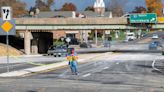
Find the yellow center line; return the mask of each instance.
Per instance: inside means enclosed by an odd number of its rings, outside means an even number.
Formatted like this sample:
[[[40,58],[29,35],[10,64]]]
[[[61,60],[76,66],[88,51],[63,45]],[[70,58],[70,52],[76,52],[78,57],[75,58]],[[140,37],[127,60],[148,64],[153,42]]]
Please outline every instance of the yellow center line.
[[[40,66],[47,65],[45,64],[39,63],[35,63],[32,61],[26,61],[25,63],[33,65]],[[16,60],[20,61],[21,59],[19,57],[13,56],[9,56],[15,59]]]

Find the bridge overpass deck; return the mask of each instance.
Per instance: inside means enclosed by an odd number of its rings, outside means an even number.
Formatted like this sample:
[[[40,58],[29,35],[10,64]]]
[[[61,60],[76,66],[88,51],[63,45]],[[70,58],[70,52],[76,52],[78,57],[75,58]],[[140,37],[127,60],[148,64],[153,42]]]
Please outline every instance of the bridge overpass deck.
[[[91,25],[89,24],[94,25],[92,24],[97,25],[112,24],[110,25],[115,24],[125,24],[123,25],[127,24],[127,19],[125,18],[105,18],[100,17],[96,18],[17,18],[16,20],[16,24],[19,25],[25,25],[29,24],[34,25],[43,25],[41,24],[50,25]]]
[[[97,18],[17,18],[16,21],[16,29],[19,30],[84,30],[101,29],[105,30],[112,29],[135,29],[135,27],[126,26],[128,22],[126,18],[107,18],[99,17]]]

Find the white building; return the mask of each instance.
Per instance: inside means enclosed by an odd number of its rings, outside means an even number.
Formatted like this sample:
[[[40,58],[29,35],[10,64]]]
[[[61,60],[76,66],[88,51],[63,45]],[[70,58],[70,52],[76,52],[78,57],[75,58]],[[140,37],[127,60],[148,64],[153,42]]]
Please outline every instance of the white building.
[[[99,16],[104,16],[105,6],[105,4],[103,0],[96,0],[94,4],[94,8],[95,12],[99,13],[101,15]]]

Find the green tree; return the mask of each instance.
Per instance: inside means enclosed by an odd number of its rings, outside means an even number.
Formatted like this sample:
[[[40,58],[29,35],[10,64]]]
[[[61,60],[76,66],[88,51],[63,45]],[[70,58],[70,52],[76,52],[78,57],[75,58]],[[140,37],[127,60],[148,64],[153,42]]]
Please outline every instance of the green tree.
[[[113,15],[113,16],[117,16],[118,17],[123,15],[124,13],[124,7],[127,2],[127,0],[111,0],[109,3],[108,9],[107,10],[111,11]]]

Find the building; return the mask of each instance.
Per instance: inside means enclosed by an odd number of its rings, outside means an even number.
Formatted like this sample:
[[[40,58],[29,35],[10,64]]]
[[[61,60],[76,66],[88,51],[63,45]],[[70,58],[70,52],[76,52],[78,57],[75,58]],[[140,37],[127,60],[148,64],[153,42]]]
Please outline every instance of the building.
[[[79,12],[71,11],[53,11],[51,12],[40,12],[37,17],[40,18],[72,18],[70,17],[74,18],[93,18],[100,17],[99,14],[99,13],[91,11],[77,11]],[[78,30],[55,30],[57,31],[53,31],[53,39],[60,39],[62,37],[69,37],[73,39],[77,39],[79,41],[83,41],[87,42],[89,40],[85,39],[88,37],[88,33],[92,31],[93,30],[86,30],[88,31],[84,30],[85,31],[81,32]],[[110,12],[106,12],[102,15],[105,15],[102,17],[110,17]],[[74,12],[76,16],[74,17],[73,14]]]

